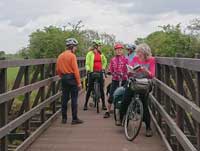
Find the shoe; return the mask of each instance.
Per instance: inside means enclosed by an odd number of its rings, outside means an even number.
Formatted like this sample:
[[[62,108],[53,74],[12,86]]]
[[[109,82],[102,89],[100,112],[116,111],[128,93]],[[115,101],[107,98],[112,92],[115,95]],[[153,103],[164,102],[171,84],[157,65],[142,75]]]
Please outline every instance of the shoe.
[[[66,124],[67,123],[67,119],[62,119],[62,124]]]
[[[102,110],[107,110],[106,106],[104,104],[102,107]]]
[[[104,115],[104,118],[109,118],[110,117],[110,113],[108,112],[107,111]]]
[[[153,133],[151,129],[147,129],[146,132],[146,137],[152,137],[153,135]]]
[[[83,121],[77,118],[78,119],[72,120],[72,124],[71,122],[72,125],[81,124],[83,123]]]
[[[87,104],[86,106],[85,104],[83,109],[84,111],[88,110]]]
[[[115,121],[115,125],[118,126],[122,126],[122,125],[121,121]]]

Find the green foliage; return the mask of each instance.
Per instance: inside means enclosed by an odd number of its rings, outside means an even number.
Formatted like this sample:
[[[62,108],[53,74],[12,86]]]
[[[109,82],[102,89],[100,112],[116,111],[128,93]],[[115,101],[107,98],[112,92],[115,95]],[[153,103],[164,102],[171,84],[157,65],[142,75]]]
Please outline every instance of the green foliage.
[[[72,37],[77,39],[79,43],[77,53],[76,51],[77,56],[85,56],[91,45],[91,41],[95,39],[99,39],[103,41],[104,45],[103,46],[103,50],[106,54],[108,51],[108,56],[111,55],[110,50],[115,41],[115,36],[104,33],[103,34],[99,34],[98,32],[91,30],[80,30],[83,26],[81,21],[80,20],[77,24],[73,24],[69,23],[71,29],[66,30],[65,26],[64,29],[53,26],[45,27],[43,30],[39,29],[34,32],[30,35],[29,46],[26,48],[21,49],[18,53],[22,58],[27,58],[25,57],[32,58],[49,58],[53,57],[54,58],[58,56],[59,54],[65,50],[65,39]]]
[[[112,45],[105,45],[102,47],[102,51],[103,53],[106,57],[108,61],[114,56],[114,49]]]
[[[199,38],[195,35],[189,34],[184,33],[186,32],[182,32],[182,30],[180,24],[175,25],[177,26],[172,25],[160,26],[161,30],[152,33],[145,38],[139,38],[135,41],[137,45],[138,44],[144,42],[145,42],[150,45],[153,55],[158,56],[166,56],[171,57],[175,56],[176,53],[180,53],[184,55],[182,56],[189,57],[194,57],[194,54],[198,52],[200,46],[200,42]]]
[[[4,58],[5,56],[5,52],[4,51],[0,51],[0,58]]]
[[[53,26],[46,27],[43,29],[39,29],[32,33],[30,36],[29,44],[27,48],[22,48],[17,55],[23,58],[29,57],[27,58],[45,58],[56,57],[65,50],[65,39],[71,37],[76,38],[79,42],[77,54],[79,56],[85,56],[89,49],[91,45],[91,41],[95,39],[99,39],[104,42],[102,49],[103,52],[109,60],[114,54],[113,46],[115,42],[115,35],[110,35],[106,33],[98,33],[97,31],[86,29],[88,30],[82,30],[83,25],[81,20],[76,24],[67,23],[69,28],[65,28],[68,26],[64,26],[64,29]],[[195,19],[191,21],[190,25],[188,25],[186,29],[182,30],[181,24],[160,26],[160,30],[152,33],[144,38],[138,38],[135,42],[137,45],[144,42],[148,43],[152,49],[153,55],[160,56],[175,56],[176,53],[180,53],[187,57],[193,57],[195,53],[200,53],[200,19]]]
[[[61,30],[61,29],[56,27],[50,26],[51,27],[46,27],[42,30],[38,30],[34,32],[30,35],[30,42],[28,52],[28,56],[35,58],[52,57],[56,57],[59,53],[65,49],[65,39],[69,37],[69,35]]]

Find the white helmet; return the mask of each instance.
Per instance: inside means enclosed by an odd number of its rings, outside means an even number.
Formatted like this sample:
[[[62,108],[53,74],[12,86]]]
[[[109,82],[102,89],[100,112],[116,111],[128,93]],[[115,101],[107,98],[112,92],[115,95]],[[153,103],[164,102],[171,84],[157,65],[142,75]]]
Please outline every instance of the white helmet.
[[[78,41],[74,38],[69,38],[65,40],[65,42],[66,46],[71,46],[69,45],[76,46],[78,45]]]

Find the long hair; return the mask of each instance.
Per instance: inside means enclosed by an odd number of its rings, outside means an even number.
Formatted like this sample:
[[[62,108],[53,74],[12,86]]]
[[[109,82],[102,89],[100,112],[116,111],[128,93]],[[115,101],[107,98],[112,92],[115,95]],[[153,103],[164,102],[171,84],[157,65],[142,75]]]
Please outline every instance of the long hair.
[[[151,49],[148,44],[144,43],[140,44],[139,44],[136,49],[137,50],[135,50],[137,54],[137,52],[141,52],[145,55],[145,59],[147,59],[152,56]]]

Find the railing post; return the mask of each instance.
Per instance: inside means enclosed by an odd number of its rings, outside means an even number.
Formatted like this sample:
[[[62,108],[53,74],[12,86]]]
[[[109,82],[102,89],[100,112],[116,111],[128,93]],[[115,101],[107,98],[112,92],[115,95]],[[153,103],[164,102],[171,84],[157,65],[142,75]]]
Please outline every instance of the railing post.
[[[170,83],[170,71],[169,66],[165,65],[164,68],[164,81],[169,87]],[[170,114],[170,99],[165,93],[164,96],[164,100],[165,108],[168,114]],[[166,134],[166,138],[167,138],[169,142],[170,140],[170,135],[171,137],[170,133],[170,129],[166,123],[165,128],[166,133],[164,134]]]
[[[42,77],[40,77],[42,81],[43,80],[45,79],[45,65],[43,65],[45,64],[41,65],[41,70],[40,74],[42,74],[40,76]],[[41,101],[42,103],[45,99],[45,86],[43,87],[41,87]],[[41,112],[41,122],[44,123],[45,121],[45,109],[42,109]]]
[[[25,69],[24,79],[24,83],[25,87],[27,85],[29,85],[30,81],[29,66],[26,66]],[[25,99],[24,97],[25,105],[25,112],[29,111],[30,109],[30,92],[29,92],[25,94]],[[27,120],[25,124],[25,132],[27,138],[30,134],[30,120]],[[28,59],[27,57],[26,59]]]
[[[156,76],[160,81],[161,77],[161,65],[160,64],[156,64]],[[156,88],[156,97],[159,102],[161,102],[161,98],[162,100],[161,95],[161,91],[157,85]],[[158,113],[158,123],[161,128],[162,122],[162,118],[159,112]]]
[[[200,108],[200,72],[196,72],[196,103]],[[200,150],[200,123],[197,123],[197,150]],[[200,58],[200,54],[196,54],[195,56],[196,58]]]
[[[183,85],[183,79],[181,69],[182,68],[176,67],[175,71],[177,72],[175,73],[176,79],[176,88],[177,92],[181,94],[182,96],[183,94],[183,90],[184,92]],[[179,128],[183,131],[184,131],[184,124],[183,126],[184,118],[184,114],[183,109],[179,106],[177,104],[177,111],[176,122]],[[181,151],[182,149],[181,145],[178,142],[177,146],[178,144],[177,149],[177,151]],[[180,54],[176,54],[176,57],[181,57],[181,55]]]
[[[8,123],[8,107],[7,102],[5,103],[0,104],[0,128],[4,126]],[[7,88],[7,69],[5,68],[1,69],[0,70],[0,94],[6,92]],[[7,151],[8,149],[8,143],[7,136],[6,136],[1,139],[0,140],[0,151]],[[5,60],[5,58],[1,58],[3,59],[0,59],[1,60]]]
[[[52,85],[52,96],[56,94],[56,82],[53,82]],[[55,65],[57,64],[53,63],[52,66],[52,76],[53,78],[56,74],[56,66]],[[53,115],[56,111],[56,102],[55,100],[52,104]]]

